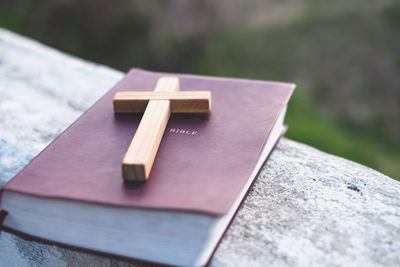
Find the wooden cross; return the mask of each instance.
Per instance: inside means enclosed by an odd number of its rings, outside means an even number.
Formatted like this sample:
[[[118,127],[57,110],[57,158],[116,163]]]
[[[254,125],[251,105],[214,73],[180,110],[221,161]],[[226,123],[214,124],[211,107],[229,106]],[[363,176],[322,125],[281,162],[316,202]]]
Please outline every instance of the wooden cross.
[[[123,178],[127,181],[147,181],[162,137],[171,113],[209,113],[211,106],[211,93],[208,91],[180,91],[179,80],[177,77],[162,77],[158,81],[154,91],[148,92],[129,91],[125,92],[117,92],[114,98],[113,104],[115,113],[144,113],[133,139],[123,159],[122,166],[122,170]]]

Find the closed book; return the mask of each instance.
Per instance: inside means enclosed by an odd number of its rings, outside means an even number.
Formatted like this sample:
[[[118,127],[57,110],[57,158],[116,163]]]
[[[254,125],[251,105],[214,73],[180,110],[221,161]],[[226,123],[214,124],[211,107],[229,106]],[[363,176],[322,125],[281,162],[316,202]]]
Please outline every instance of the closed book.
[[[288,101],[295,85],[287,83],[160,73],[132,69],[118,83],[40,153],[20,172],[0,190],[0,206],[3,215],[7,213],[1,228],[25,237],[79,249],[127,258],[180,266],[201,266],[207,264],[261,168],[286,128],[283,122]],[[181,91],[210,91],[212,96],[212,108],[209,115],[171,114],[147,183],[125,184],[121,174],[121,162],[141,119],[141,114],[113,114],[113,97],[117,91],[153,91],[159,77],[179,76]]]

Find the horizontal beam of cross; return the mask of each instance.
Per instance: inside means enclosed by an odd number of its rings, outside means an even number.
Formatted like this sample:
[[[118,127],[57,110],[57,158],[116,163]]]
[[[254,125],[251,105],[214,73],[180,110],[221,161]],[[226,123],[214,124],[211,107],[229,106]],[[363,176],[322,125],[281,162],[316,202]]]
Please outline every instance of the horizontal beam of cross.
[[[170,100],[170,111],[173,113],[208,113],[211,108],[211,93],[208,91],[185,91],[165,92],[151,91],[147,92],[125,91],[117,92],[114,98],[114,113],[140,113],[144,112],[149,101],[154,100]]]

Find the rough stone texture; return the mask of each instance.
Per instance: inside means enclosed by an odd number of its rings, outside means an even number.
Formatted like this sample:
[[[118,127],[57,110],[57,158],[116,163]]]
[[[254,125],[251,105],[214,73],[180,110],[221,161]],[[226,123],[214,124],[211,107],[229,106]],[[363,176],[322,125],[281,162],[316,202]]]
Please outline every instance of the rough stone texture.
[[[400,183],[371,169],[347,160],[327,154],[307,146],[284,138],[269,160],[219,247],[210,266],[322,266],[400,266]],[[123,73],[71,57],[35,42],[0,29],[0,186],[10,179],[40,151],[122,77]],[[148,266],[148,264],[130,263],[28,241],[4,232],[0,238],[0,266]]]

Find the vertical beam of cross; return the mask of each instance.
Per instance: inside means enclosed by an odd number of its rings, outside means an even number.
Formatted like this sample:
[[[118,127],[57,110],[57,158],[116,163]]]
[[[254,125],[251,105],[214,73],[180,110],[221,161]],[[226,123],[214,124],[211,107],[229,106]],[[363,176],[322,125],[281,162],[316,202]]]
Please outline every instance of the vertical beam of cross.
[[[136,180],[143,181],[147,180],[151,169],[154,162],[156,153],[158,149],[163,134],[170,116],[170,105],[169,100],[151,100],[148,104],[138,128],[130,145],[123,159],[123,175],[125,180]],[[170,77],[172,78],[160,78],[155,88],[154,92],[170,92],[179,91],[179,79]]]

